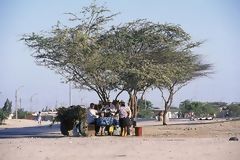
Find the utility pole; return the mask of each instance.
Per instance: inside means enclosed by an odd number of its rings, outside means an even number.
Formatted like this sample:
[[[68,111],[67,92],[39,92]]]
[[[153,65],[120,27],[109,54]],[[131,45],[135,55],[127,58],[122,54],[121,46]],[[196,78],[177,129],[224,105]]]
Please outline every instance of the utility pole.
[[[18,90],[24,86],[22,85],[17,89],[15,91],[15,106],[16,112],[15,110],[16,115],[16,119],[18,119]]]
[[[17,112],[18,114],[17,110],[18,110],[17,104],[18,106],[17,101],[17,90],[16,88],[15,95],[15,118],[18,119]]]
[[[37,93],[34,93],[30,98],[30,112],[32,112],[33,105],[32,101],[33,103],[33,97],[37,95]]]
[[[22,107],[22,100],[20,96],[19,103],[19,109],[23,108]]]
[[[56,100],[55,107],[56,108],[58,108],[58,100]]]

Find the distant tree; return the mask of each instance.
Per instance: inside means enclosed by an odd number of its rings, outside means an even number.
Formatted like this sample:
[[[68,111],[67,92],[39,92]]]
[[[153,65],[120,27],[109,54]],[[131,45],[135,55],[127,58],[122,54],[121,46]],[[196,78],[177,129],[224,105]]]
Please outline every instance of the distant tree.
[[[6,113],[6,116],[9,116],[11,114],[12,110],[12,102],[8,100],[10,99],[7,99],[4,104],[3,109],[2,107],[2,111]]]
[[[181,102],[179,106],[180,112],[184,114],[187,114],[191,112],[195,112],[193,113],[197,116],[215,115],[218,111],[218,107],[217,109],[214,105],[213,107],[210,103],[200,102],[198,102],[186,100],[182,102]]]
[[[0,111],[0,126],[7,117],[6,112],[4,112],[1,108]]]
[[[230,116],[235,117],[239,117],[240,115],[240,103],[232,103],[227,106],[229,110],[230,114]]]
[[[26,110],[25,112],[23,108],[19,108],[21,109],[18,109],[18,119],[25,119],[29,116],[31,116],[31,113],[27,111]],[[17,116],[14,114],[13,117],[14,118]]]
[[[228,105],[227,104],[226,102],[208,102],[208,104],[217,108],[220,108]]]
[[[153,110],[152,112],[153,104],[152,105],[151,101],[146,100],[138,99],[137,104],[139,108],[138,113],[138,115],[137,116],[141,118],[151,118],[153,115]]]

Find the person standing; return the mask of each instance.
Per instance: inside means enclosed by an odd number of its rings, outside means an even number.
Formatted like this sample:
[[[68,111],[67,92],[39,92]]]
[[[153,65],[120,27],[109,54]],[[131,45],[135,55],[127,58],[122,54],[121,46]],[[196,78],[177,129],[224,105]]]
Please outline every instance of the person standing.
[[[130,117],[132,117],[132,113],[130,108],[128,104],[127,106],[124,106],[127,108],[128,114],[128,120],[127,131],[127,135],[131,135],[131,127],[133,123],[133,119]]]
[[[122,102],[120,103],[119,114],[119,121],[121,129],[121,136],[127,136],[127,129],[129,125],[129,117],[130,111],[129,107],[126,107],[124,102]]]
[[[42,119],[41,116],[41,112],[39,111],[37,115],[37,118],[38,124],[42,125],[41,124]]]

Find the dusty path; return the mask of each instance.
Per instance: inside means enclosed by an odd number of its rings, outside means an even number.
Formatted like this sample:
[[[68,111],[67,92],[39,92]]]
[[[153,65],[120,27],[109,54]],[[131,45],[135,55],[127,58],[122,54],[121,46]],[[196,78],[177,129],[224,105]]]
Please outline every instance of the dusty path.
[[[119,137],[101,137],[79,138],[73,138],[65,137],[63,138],[27,138],[5,139],[0,139],[0,150],[1,160],[14,160],[18,159],[25,160],[33,160],[31,159],[40,160],[75,160],[77,159],[94,160],[104,159],[109,160],[115,159],[136,160],[153,160],[157,159],[170,160],[174,159],[179,160],[179,159],[190,160],[205,160],[209,159],[214,160],[239,160],[240,155],[239,151],[240,147],[240,142],[229,142],[228,140],[221,138],[203,138],[199,139],[195,138],[157,138],[129,137],[125,138]]]
[[[174,159],[195,160],[205,160],[209,159],[214,160],[239,160],[240,154],[240,141],[236,141],[232,142],[228,141],[229,137],[234,135],[240,137],[240,121],[236,121],[207,124],[185,124],[162,126],[144,123],[140,123],[143,127],[143,137],[134,137],[136,136],[126,137],[107,136],[101,137],[89,137],[85,138],[77,137],[64,137],[60,134],[57,124],[54,128],[49,128],[49,123],[40,126],[34,121],[21,120],[21,121],[12,120],[7,122],[7,125],[0,126],[0,160],[14,160],[18,159],[23,160],[74,160],[78,159],[93,160],[109,159],[140,160],[153,160],[157,159],[170,160]]]

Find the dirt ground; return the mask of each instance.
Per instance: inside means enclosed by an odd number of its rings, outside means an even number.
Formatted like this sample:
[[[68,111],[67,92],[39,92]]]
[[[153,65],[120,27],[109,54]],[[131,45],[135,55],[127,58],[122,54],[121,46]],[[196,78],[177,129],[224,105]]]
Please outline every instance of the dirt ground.
[[[240,160],[240,141],[229,141],[228,139],[232,136],[236,136],[240,139],[240,121],[220,122],[214,122],[210,124],[171,124],[167,126],[162,126],[157,123],[159,122],[145,123],[140,123],[143,127],[143,136],[141,137],[134,136],[124,137],[112,136],[84,137],[65,137],[60,135],[58,131],[49,132],[49,124],[48,122],[44,122],[44,124],[40,126],[35,121],[21,120],[13,120],[9,121],[6,121],[6,125],[0,126],[0,134],[9,134],[12,132],[6,132],[9,130],[13,132],[22,128],[26,131],[30,129],[31,131],[37,128],[36,132],[41,130],[43,134],[48,132],[47,136],[43,136],[42,138],[33,137],[29,134],[27,137],[23,136],[0,138],[0,160],[33,160],[74,160],[78,159],[93,160],[109,159],[140,160],[153,160],[157,159],[170,160],[178,159],[191,160],[205,160],[209,159],[214,160]],[[51,136],[52,134],[56,136]]]
[[[240,137],[240,120],[235,120],[237,121],[223,121],[217,122],[219,121],[214,121],[210,123],[202,123],[182,124],[175,124],[164,126],[160,125],[148,126],[144,126],[143,129],[144,136],[154,137],[158,137],[165,138],[163,137],[170,138],[211,138],[226,137],[230,137],[235,136]]]

